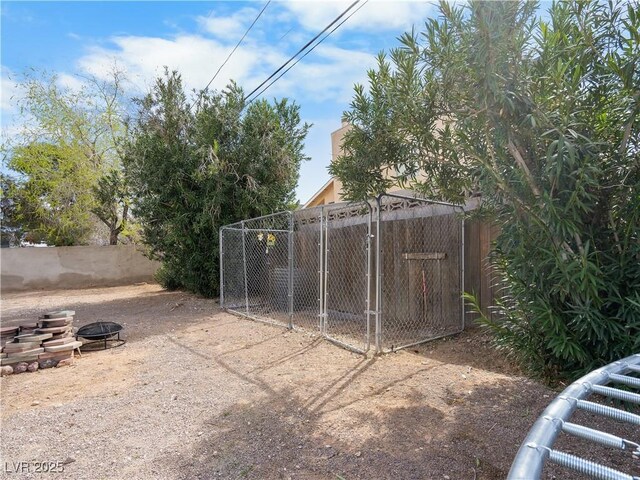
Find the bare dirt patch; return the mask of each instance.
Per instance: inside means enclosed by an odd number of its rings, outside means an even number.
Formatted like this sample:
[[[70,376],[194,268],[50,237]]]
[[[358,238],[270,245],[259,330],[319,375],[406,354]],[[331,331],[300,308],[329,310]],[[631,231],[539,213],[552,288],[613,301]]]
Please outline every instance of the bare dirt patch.
[[[74,366],[1,378],[2,462],[64,461],[66,471],[46,478],[98,479],[103,478],[154,479],[158,478],[349,479],[393,478],[410,479],[504,479],[519,445],[530,426],[556,392],[518,375],[518,370],[490,347],[487,338],[475,330],[398,353],[367,358],[344,351],[308,333],[284,330],[220,312],[216,302],[179,292],[168,292],[153,284],[140,286],[6,295],[2,303],[3,324],[31,320],[47,309],[68,308],[76,309],[76,326],[104,319],[124,324],[127,344],[117,349],[84,353]],[[567,443],[568,451],[598,456],[602,451]],[[38,478],[38,474],[14,474],[4,471],[3,478]],[[621,459],[607,456],[614,466]]]

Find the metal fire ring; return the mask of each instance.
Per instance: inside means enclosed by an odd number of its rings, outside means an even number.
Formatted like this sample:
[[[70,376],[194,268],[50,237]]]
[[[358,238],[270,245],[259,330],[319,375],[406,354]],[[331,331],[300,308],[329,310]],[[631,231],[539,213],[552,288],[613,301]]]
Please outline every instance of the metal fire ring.
[[[101,322],[101,321],[85,325],[79,328],[76,334],[76,338],[81,337],[90,341],[83,344],[83,347],[94,344],[102,343],[104,349],[118,347],[125,344],[126,340],[120,338],[120,333],[124,327],[118,323],[112,322]],[[108,342],[112,342],[108,346]]]

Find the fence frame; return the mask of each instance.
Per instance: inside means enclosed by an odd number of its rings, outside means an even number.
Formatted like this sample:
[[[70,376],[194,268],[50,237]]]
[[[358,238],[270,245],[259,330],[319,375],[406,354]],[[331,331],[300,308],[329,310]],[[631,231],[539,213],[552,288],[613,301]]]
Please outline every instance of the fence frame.
[[[459,279],[460,309],[460,328],[437,336],[417,339],[393,348],[395,350],[411,347],[431,340],[458,333],[464,329],[465,321],[465,306],[463,297],[465,272],[465,224],[463,214],[466,208],[461,205],[424,198],[399,192],[382,194],[372,199],[362,202],[331,204],[318,207],[318,214],[309,216],[319,223],[317,288],[318,298],[317,315],[319,319],[316,332],[329,341],[356,353],[365,354],[373,347],[376,354],[383,353],[384,328],[382,267],[384,239],[382,235],[383,211],[382,199],[387,198],[420,202],[426,205],[440,205],[452,208],[454,214],[460,212]],[[331,211],[358,207],[367,208],[366,219],[366,264],[365,273],[366,297],[363,313],[365,318],[364,333],[364,343],[361,348],[332,336],[327,321],[329,314],[329,264],[331,252],[329,246],[330,218]],[[287,311],[288,321],[286,327],[290,329],[299,328],[294,321],[296,282],[294,271],[296,267],[294,236],[296,229],[296,211],[282,211],[222,226],[219,231],[220,277],[220,306],[232,312],[258,321],[286,326],[274,319],[263,318],[250,312],[246,245],[247,233],[253,231],[263,231],[287,233]],[[244,308],[227,305],[227,296],[225,292],[225,231],[242,231],[242,279],[244,287]],[[248,228],[247,224],[253,224],[283,215],[287,218],[287,229],[263,228]],[[375,303],[371,296],[375,293]],[[375,258],[372,256],[375,248]],[[375,233],[373,227],[375,221]]]
[[[359,202],[334,204],[322,206],[321,215],[324,220],[324,235],[321,235],[325,242],[322,250],[324,255],[323,278],[321,285],[324,285],[324,290],[322,298],[324,298],[323,309],[321,316],[323,324],[322,331],[322,336],[330,342],[355,353],[365,354],[370,350],[371,344],[371,316],[374,312],[371,309],[371,256],[372,244],[371,240],[374,209],[369,201]],[[343,208],[357,208],[359,205],[367,207],[368,211],[366,218],[367,232],[366,236],[367,248],[365,277],[366,279],[366,293],[365,308],[363,312],[365,316],[365,335],[364,348],[360,348],[335,337],[327,330],[328,306],[328,297],[329,293],[328,282],[329,278],[328,271],[330,249],[329,246],[329,212]]]
[[[454,210],[459,210],[461,226],[460,237],[460,276],[459,280],[460,298],[460,328],[455,331],[419,340],[399,346],[394,346],[393,351],[412,347],[423,343],[459,333],[463,331],[465,326],[465,302],[463,297],[465,272],[464,262],[465,246],[465,225],[464,218],[465,206],[448,202],[434,200],[414,195],[408,195],[400,193],[383,193],[376,197],[376,280],[376,304],[375,308],[376,324],[375,349],[377,354],[386,352],[382,345],[384,333],[383,294],[382,269],[384,239],[382,235],[382,217],[383,213],[382,198],[394,198],[402,200],[418,201],[426,204],[450,207]]]
[[[280,325],[282,324],[274,319],[270,321],[266,318],[250,313],[246,247],[246,235],[248,231],[266,231],[287,234],[287,252],[288,276],[287,283],[288,323],[287,328],[292,328],[293,304],[293,270],[291,266],[293,262],[292,242],[293,228],[293,211],[280,211],[269,214],[244,220],[223,226],[219,229],[220,271],[220,306],[231,312],[265,323]],[[243,275],[245,303],[245,312],[225,306],[224,283],[225,278],[224,271],[224,231],[241,231],[242,235]],[[280,216],[286,216],[287,220],[287,230],[276,228],[247,228],[247,223],[261,221],[277,217]]]

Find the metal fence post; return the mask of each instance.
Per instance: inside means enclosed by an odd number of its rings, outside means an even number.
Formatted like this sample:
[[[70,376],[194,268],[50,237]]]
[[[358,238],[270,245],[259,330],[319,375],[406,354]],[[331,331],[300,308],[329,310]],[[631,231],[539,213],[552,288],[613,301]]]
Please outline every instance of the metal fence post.
[[[223,245],[223,236],[224,228],[220,228],[219,231],[219,293],[219,304],[221,308],[224,308],[224,275],[223,252],[224,254]]]
[[[328,267],[329,245],[329,233],[328,223],[329,225],[328,217],[325,218],[324,233],[324,266],[323,291],[324,295],[323,302],[322,327],[322,332],[326,337],[327,331],[327,321],[328,313],[327,309],[328,301]],[[324,213],[324,207],[323,209],[323,215]]]
[[[466,321],[465,316],[465,301],[464,297],[465,279],[465,220],[464,215],[465,213],[464,206],[462,206],[461,233],[461,277],[460,281],[461,301],[462,316],[461,325],[461,331],[464,331]]]
[[[247,268],[246,245],[246,235],[245,222],[243,221],[241,222],[242,234],[242,238],[243,260],[244,286],[245,294],[245,299],[246,313],[249,314],[248,283]]]
[[[324,218],[323,211],[321,208],[320,212],[320,216],[319,247],[319,260],[318,267],[319,289],[318,291],[319,325],[320,334],[323,334],[324,330],[324,258]]]
[[[372,220],[373,212],[370,203],[367,201],[366,203],[369,211],[367,229],[367,250],[366,289],[367,289],[365,302],[366,302],[365,308],[367,325],[366,326],[366,351],[369,351],[371,342],[371,298],[371,256]]]
[[[289,323],[288,328],[293,329],[293,323],[294,298],[295,280],[294,269],[293,236],[294,227],[293,218],[293,214],[290,212],[289,219],[288,250],[288,269],[289,273],[288,284],[289,290],[288,294],[289,310]]]
[[[382,195],[380,195],[376,198],[377,210],[376,233],[376,247],[377,251],[376,258],[376,307],[375,311],[376,327],[376,332],[375,343],[376,353],[382,353],[382,320],[381,316],[382,288],[383,283],[382,276],[383,275],[381,266],[382,264],[381,259],[383,250],[383,246],[381,236],[381,199]]]

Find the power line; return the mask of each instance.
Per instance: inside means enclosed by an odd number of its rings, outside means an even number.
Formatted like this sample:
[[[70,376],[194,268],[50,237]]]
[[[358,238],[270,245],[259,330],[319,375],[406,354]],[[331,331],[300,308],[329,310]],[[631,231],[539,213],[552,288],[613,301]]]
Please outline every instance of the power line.
[[[264,6],[255,18],[251,24],[248,28],[224,61],[220,66],[211,79],[202,91],[199,97],[198,102],[199,102],[203,95],[208,89],[223,68],[235,52],[250,31],[256,23],[271,2],[271,0],[268,0]],[[212,14],[210,12],[209,16]]]
[[[253,27],[267,7],[271,2],[271,0],[268,0],[262,9],[248,28],[244,34],[222,64],[218,69],[212,78],[207,85],[204,90],[207,90],[208,88],[215,79],[221,70],[226,64],[231,57],[242,42],[246,36]]]
[[[303,52],[314,42],[323,34],[336,23],[346,14],[357,4],[362,0],[356,0],[346,9],[319,33],[312,39],[295,53],[289,60],[282,65],[266,79],[244,98],[248,99],[259,90],[290,63],[300,54]]]
[[[317,43],[305,53],[283,72],[250,100],[247,101],[246,105],[248,105],[257,99],[261,95],[292,68],[300,61],[304,58],[310,53],[328,37],[334,32],[343,24],[347,21],[365,5],[370,0],[365,0],[362,4],[340,23],[336,26],[328,33]]]

